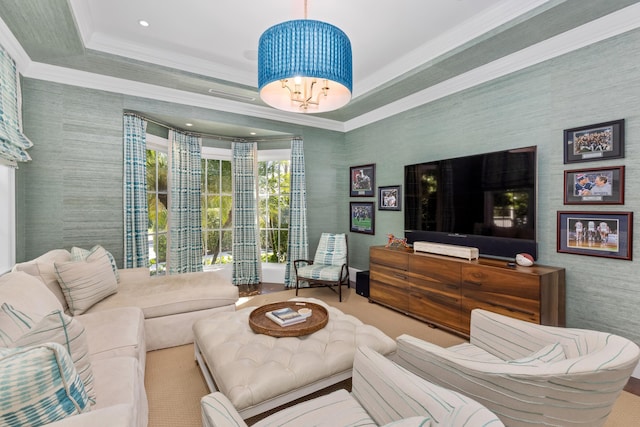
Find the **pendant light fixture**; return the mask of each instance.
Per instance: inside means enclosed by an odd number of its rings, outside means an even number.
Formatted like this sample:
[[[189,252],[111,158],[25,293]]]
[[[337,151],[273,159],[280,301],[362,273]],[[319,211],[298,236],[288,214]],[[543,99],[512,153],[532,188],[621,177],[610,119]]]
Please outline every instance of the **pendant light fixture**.
[[[270,106],[284,111],[307,113],[317,113],[331,111],[342,107],[350,101],[352,89],[352,54],[350,40],[342,30],[328,23],[307,19],[307,0],[304,1],[305,19],[287,21],[267,29],[260,37],[258,51],[258,86],[261,99]]]

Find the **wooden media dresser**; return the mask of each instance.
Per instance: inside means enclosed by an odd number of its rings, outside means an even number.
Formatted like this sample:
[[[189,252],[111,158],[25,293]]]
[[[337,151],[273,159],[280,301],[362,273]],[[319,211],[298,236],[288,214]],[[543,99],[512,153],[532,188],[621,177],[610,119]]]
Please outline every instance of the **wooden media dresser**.
[[[565,326],[565,270],[561,268],[537,265],[529,267],[509,266],[507,261],[487,258],[472,260],[422,253],[402,248],[398,249],[376,246],[370,248],[370,289],[369,300],[401,312],[430,324],[468,337],[470,332],[470,320],[471,310],[481,308],[512,317],[544,325]]]

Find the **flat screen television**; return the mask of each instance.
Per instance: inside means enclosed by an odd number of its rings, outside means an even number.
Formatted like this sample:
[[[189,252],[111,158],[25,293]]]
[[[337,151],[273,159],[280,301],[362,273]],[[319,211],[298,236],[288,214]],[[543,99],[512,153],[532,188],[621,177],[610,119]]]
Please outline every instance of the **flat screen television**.
[[[483,256],[513,259],[517,253],[526,252],[537,258],[536,230],[536,213],[537,153],[536,146],[520,148],[455,158],[433,161],[405,166],[405,236],[408,242],[423,241],[476,247]]]

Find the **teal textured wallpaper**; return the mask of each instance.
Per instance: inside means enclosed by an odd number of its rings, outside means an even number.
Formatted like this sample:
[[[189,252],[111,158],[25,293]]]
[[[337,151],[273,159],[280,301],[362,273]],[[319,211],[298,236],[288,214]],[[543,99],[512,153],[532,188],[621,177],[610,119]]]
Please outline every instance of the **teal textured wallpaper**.
[[[374,200],[378,198],[349,198],[348,166],[376,163],[377,185],[403,185],[403,169],[406,164],[531,145],[538,145],[538,263],[565,267],[567,271],[567,326],[589,328],[618,333],[640,343],[640,284],[637,279],[639,253],[629,261],[556,253],[556,214],[557,210],[638,211],[640,199],[634,191],[640,184],[640,107],[640,31],[633,31],[344,134],[238,115],[28,79],[23,81],[24,131],[34,141],[33,162],[20,166],[17,175],[17,261],[28,260],[54,248],[102,244],[122,260],[122,113],[124,109],[205,119],[299,134],[304,137],[307,178],[309,234],[312,254],[322,231],[348,231],[349,201]],[[626,119],[626,158],[579,164],[590,167],[626,165],[625,206],[567,206],[563,204],[563,171],[577,166],[563,164],[562,129],[620,119]],[[403,234],[404,212],[376,211],[376,235],[349,233],[350,265],[359,270],[368,269],[368,247],[385,243],[385,233]]]
[[[611,331],[640,342],[640,317],[636,308],[640,305],[640,284],[637,279],[639,253],[630,261],[556,253],[556,212],[560,210],[615,211],[636,211],[635,224],[640,217],[640,198],[635,190],[640,184],[640,64],[640,31],[634,31],[583,49],[350,132],[346,137],[347,155],[356,164],[376,163],[377,185],[404,185],[404,165],[426,161],[533,145],[538,145],[538,210],[537,235],[539,243],[539,263],[565,267],[567,284],[567,326]],[[599,167],[626,165],[626,191],[625,206],[563,205],[564,170],[582,167]],[[622,118],[626,120],[626,158],[585,163],[563,164],[563,130],[573,127],[594,124]],[[404,212],[376,211],[376,236],[351,233],[351,265],[359,269],[368,269],[367,247],[386,243],[385,233],[403,234]],[[638,248],[639,233],[635,240],[634,249]]]
[[[100,243],[111,252],[121,266],[123,257],[123,180],[122,113],[127,110],[205,119],[274,130],[304,136],[306,167],[309,185],[316,187],[309,193],[308,214],[310,242],[314,251],[321,231],[338,231],[345,228],[347,212],[342,203],[335,203],[336,195],[346,191],[346,182],[341,178],[344,167],[344,135],[340,133],[296,126],[227,113],[139,98],[31,79],[23,79],[23,130],[34,142],[34,148],[30,152],[34,161],[20,166],[16,174],[17,238],[16,262],[20,262],[34,258],[51,249],[78,246],[88,248]]]

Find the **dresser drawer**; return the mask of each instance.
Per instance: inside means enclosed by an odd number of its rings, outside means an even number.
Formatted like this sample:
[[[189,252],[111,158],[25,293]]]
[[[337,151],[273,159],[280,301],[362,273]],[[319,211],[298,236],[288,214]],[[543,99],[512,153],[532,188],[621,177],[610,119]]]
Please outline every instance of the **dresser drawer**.
[[[404,313],[408,313],[409,303],[408,291],[405,289],[390,285],[387,283],[375,280],[375,275],[371,274],[370,281],[369,296],[369,300],[378,303],[386,305]]]
[[[407,270],[409,263],[409,252],[403,250],[399,250],[376,247],[370,247],[370,264],[375,264],[393,267],[394,269]]]
[[[463,265],[461,277],[463,289],[473,289],[481,292],[502,294],[514,296],[525,299],[536,300],[540,300],[540,288],[538,276],[524,274],[502,268],[493,268],[484,266],[468,265]]]
[[[406,271],[399,270],[381,265],[372,264],[370,267],[370,281],[374,281],[383,282],[387,284],[401,289],[408,290],[409,286],[409,277]]]

